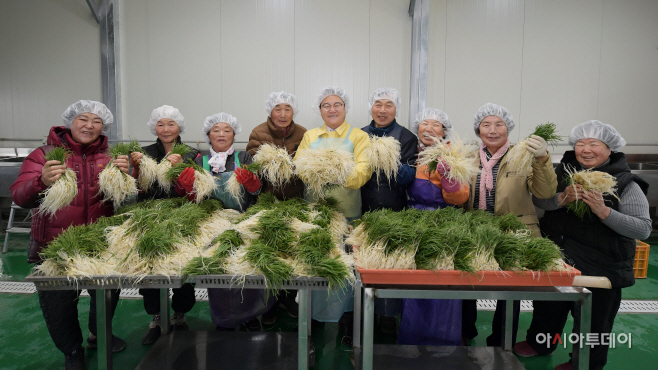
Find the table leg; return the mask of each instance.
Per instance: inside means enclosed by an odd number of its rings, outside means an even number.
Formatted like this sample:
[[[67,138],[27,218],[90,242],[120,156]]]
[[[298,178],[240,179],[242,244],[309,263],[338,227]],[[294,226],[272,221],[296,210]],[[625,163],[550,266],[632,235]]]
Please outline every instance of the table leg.
[[[591,330],[591,313],[592,309],[591,304],[591,292],[583,287],[582,289],[581,300],[575,302],[575,310],[579,310],[581,319],[574,323],[573,332],[581,335],[578,344],[574,344],[572,350],[572,364],[574,369],[589,369],[589,358],[590,346],[584,345],[580,348],[582,341],[585,341],[586,336]]]
[[[362,366],[362,357],[361,334],[361,321],[362,301],[362,297],[361,286],[357,284],[354,288],[354,292],[355,296],[354,298],[353,331],[353,353],[355,366],[355,370],[361,370]]]
[[[504,300],[505,307],[504,326],[504,338],[503,349],[507,351],[512,351],[513,343],[512,344],[513,334],[513,324],[514,320],[513,316],[514,312],[513,306],[514,300]]]
[[[112,329],[111,322],[112,318],[111,313],[111,290],[107,289],[96,289],[95,293],[96,295],[97,323],[97,344],[98,366],[99,370],[112,370],[113,366],[112,359]]]
[[[362,356],[363,358],[363,370],[372,370],[373,366],[373,344],[374,322],[374,288],[364,288],[363,297],[363,314],[364,320]]]
[[[168,334],[170,327],[170,320],[169,297],[169,288],[160,288],[160,308],[161,330],[162,334]]]
[[[310,295],[308,289],[298,289],[298,296],[299,307],[298,318],[298,370],[307,370],[309,367],[309,333],[310,327],[308,318],[309,308],[308,299]]]

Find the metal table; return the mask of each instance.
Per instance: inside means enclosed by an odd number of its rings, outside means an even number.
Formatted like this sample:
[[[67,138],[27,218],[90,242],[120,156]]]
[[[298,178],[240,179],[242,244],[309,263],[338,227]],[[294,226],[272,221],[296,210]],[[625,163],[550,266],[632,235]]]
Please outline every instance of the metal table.
[[[111,346],[112,342],[112,317],[109,309],[111,298],[110,291],[122,288],[135,288],[160,289],[161,322],[169,323],[169,288],[180,288],[185,280],[179,276],[171,276],[171,277],[156,275],[149,276],[139,279],[133,277],[117,276],[102,276],[82,277],[75,279],[59,276],[49,277],[34,273],[26,277],[26,281],[34,282],[37,291],[91,289],[96,291],[98,354],[98,370],[111,370],[113,367]],[[162,331],[165,335],[169,330],[169,325],[162,325]]]
[[[576,309],[580,310],[581,318],[579,326],[574,325],[574,333],[589,333],[591,324],[591,292],[584,287],[552,287],[478,286],[421,286],[399,285],[363,285],[360,276],[357,272],[357,286],[355,290],[354,339],[354,352],[356,369],[373,370],[374,354],[391,356],[385,364],[379,364],[379,368],[397,368],[393,359],[397,355],[405,358],[405,367],[410,368],[414,367],[411,361],[416,361],[421,366],[431,357],[439,357],[447,355],[446,348],[453,348],[452,353],[465,359],[481,356],[484,350],[491,351],[487,356],[492,359],[500,358],[499,364],[505,368],[519,368],[518,359],[516,365],[510,367],[509,362],[512,356],[512,321],[513,313],[512,304],[514,300],[572,301],[576,303]],[[374,297],[381,298],[451,299],[496,299],[506,302],[506,313],[504,323],[504,344],[502,349],[489,347],[462,348],[461,353],[455,349],[459,347],[403,346],[388,346],[388,351],[375,351],[373,344],[374,318]],[[573,347],[573,358],[574,369],[589,369],[589,348],[586,344],[583,348]],[[364,311],[363,344],[361,348],[360,318],[362,306]],[[416,352],[411,355],[403,353],[411,347],[416,348]],[[437,356],[432,356],[431,351],[440,352],[442,348],[444,352]]]
[[[264,350],[258,351],[249,359],[249,363],[262,363],[258,367],[272,369],[285,368],[289,369],[291,364],[291,352],[286,348],[282,347],[282,343],[288,342],[291,334],[293,338],[295,333],[253,333],[235,332],[213,333],[199,332],[195,333],[178,333],[152,349],[153,355],[149,352],[137,369],[158,369],[163,370],[172,368],[173,364],[185,357],[188,367],[198,369],[213,368],[214,362],[221,360],[225,366],[230,366],[229,362],[236,362],[238,358],[235,352],[230,351],[230,346],[248,343]],[[298,290],[299,310],[297,340],[297,368],[301,370],[309,370],[312,353],[310,353],[311,337],[311,290],[328,290],[329,284],[328,279],[316,277],[298,277],[281,284],[277,289]],[[232,275],[205,275],[188,278],[186,282],[195,283],[197,288],[268,289],[264,276],[247,276],[242,280]],[[224,358],[216,353],[209,355],[215,347],[222,346],[226,349],[226,345],[230,345]],[[275,356],[267,350],[270,343],[277,343],[281,356]],[[168,356],[157,356],[155,352],[168,354]],[[244,349],[245,345],[239,347]]]

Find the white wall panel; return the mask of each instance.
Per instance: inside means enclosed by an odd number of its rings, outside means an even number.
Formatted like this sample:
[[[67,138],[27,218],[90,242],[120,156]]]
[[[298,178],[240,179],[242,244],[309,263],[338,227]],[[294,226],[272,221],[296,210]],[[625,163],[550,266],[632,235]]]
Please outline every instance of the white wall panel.
[[[446,57],[447,19],[447,1],[443,0],[430,2],[430,13],[429,30],[428,53],[427,87],[426,102],[426,107],[438,108],[444,111],[445,105],[445,97],[446,93],[445,89]]]
[[[203,141],[201,130],[205,117],[219,111],[222,98],[222,68],[220,3],[215,1],[203,1],[183,2],[172,0],[160,1],[123,1],[122,6],[122,30],[121,34],[122,86],[124,117],[123,128],[124,138],[134,138],[142,140],[155,140],[146,125],[152,110],[164,104],[176,106],[186,118],[186,133],[182,135],[185,141]]]
[[[658,144],[658,137],[655,132],[658,125],[658,119],[655,110],[658,98],[658,2],[654,0],[634,0],[625,2],[605,1],[602,37],[603,37],[601,57],[600,94],[597,118],[603,122],[614,125],[629,143],[644,144]],[[641,147],[629,146],[624,149],[625,152],[645,153],[658,151],[656,147]]]
[[[410,85],[411,33],[412,19],[408,14],[409,2],[400,0],[380,0],[371,2],[370,11],[369,86],[367,95],[357,99],[367,102],[370,95],[375,89],[382,87],[395,87],[401,95],[402,104],[397,113],[397,120],[403,127],[408,127],[409,101],[410,93],[409,89]],[[368,112],[366,116],[366,121],[353,123],[358,127],[362,127],[369,123],[371,117],[367,104],[365,107]]]
[[[369,1],[353,1],[349,0],[325,1],[302,0],[295,2],[295,91],[302,104],[298,122],[308,128],[316,127],[322,124],[321,117],[311,109],[319,90],[324,86],[335,85],[343,87],[352,101],[351,108],[347,116],[347,122],[361,128],[363,122],[368,122],[367,97],[370,92],[369,77],[369,50],[370,46]]]
[[[574,125],[596,117],[598,99],[599,65],[601,49],[601,30],[603,19],[603,6],[599,0],[581,1],[568,1],[539,1],[526,3],[524,37],[521,112],[514,115],[518,122],[515,139],[527,137],[536,125],[548,122],[555,122],[561,135],[567,135]],[[562,151],[567,147],[559,147],[556,151]]]
[[[84,0],[48,0],[36,1],[13,0],[0,2],[0,97],[0,136],[4,138],[12,137],[44,139],[52,125],[61,125],[61,113],[72,103],[81,99],[101,100],[101,94],[99,29]],[[38,141],[15,143],[20,147],[40,145]],[[0,142],[1,147],[14,146],[13,142]]]
[[[465,138],[473,138],[472,118],[477,109],[486,102],[493,102],[507,107],[516,118],[520,111],[521,79],[524,5],[523,1],[513,0],[481,1],[447,1],[447,27],[445,81],[445,110],[450,117],[456,133]]]

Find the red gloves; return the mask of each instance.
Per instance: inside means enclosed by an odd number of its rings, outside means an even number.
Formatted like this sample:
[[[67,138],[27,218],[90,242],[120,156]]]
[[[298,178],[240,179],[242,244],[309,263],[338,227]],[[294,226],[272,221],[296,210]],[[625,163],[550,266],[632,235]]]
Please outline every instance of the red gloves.
[[[188,167],[182,171],[178,178],[178,184],[184,189],[187,194],[193,193],[193,186],[195,179],[194,172],[194,168]]]
[[[259,190],[261,186],[261,182],[255,174],[249,171],[242,168],[237,168],[235,171],[236,176],[238,181],[248,192],[253,193]]]

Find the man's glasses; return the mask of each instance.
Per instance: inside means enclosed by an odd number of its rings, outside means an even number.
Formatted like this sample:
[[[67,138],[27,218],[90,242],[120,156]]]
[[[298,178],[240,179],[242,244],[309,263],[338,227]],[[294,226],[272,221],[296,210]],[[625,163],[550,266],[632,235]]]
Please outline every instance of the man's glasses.
[[[331,109],[332,105],[332,104],[328,103],[326,103],[321,105],[321,108],[328,111],[329,110]],[[345,104],[338,102],[337,102],[333,104],[333,107],[333,108],[337,110],[341,108]]]

